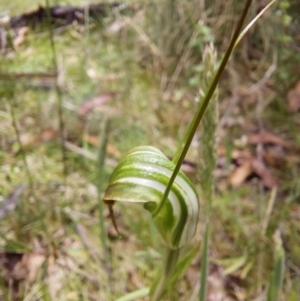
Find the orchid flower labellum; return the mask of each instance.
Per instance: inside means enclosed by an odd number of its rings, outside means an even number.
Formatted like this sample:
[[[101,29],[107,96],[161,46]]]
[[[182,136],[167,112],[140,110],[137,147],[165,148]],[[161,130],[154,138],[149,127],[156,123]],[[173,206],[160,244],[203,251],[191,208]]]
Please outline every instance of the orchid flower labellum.
[[[154,220],[156,226],[165,244],[171,249],[176,249],[180,248],[190,241],[195,233],[198,219],[199,205],[198,196],[193,185],[183,172],[179,172],[174,182],[166,200],[161,208],[156,213],[156,209],[162,200],[165,191],[176,164],[171,161],[159,150],[150,146],[141,146],[135,148],[128,152],[115,169],[110,178],[108,187],[103,198],[104,202],[111,206],[115,202],[128,202],[143,203],[145,209],[150,212]]]

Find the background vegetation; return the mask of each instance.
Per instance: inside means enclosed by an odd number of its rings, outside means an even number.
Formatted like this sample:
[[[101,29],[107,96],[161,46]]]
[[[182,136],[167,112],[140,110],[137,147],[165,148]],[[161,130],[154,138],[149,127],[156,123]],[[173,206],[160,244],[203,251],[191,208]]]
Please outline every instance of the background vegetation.
[[[115,205],[116,218],[123,237],[121,239],[114,230],[106,207],[104,212],[112,263],[111,270],[101,242],[98,207],[109,176],[121,156],[132,147],[143,144],[157,146],[171,158],[196,108],[195,98],[201,86],[202,54],[206,44],[213,41],[220,57],[225,51],[242,5],[241,1],[125,1],[119,6],[107,9],[105,17],[92,18],[86,14],[82,21],[61,27],[50,27],[48,21],[22,31],[1,24],[0,103],[0,225],[1,265],[0,300],[113,300],[129,292],[149,286],[155,277],[161,258],[161,242],[150,219],[141,207]],[[299,74],[300,58],[299,1],[288,0],[279,2],[252,28],[235,52],[227,67],[219,88],[218,166],[215,172],[216,192],[212,207],[210,270],[208,282],[208,300],[264,300],[272,269],[276,238],[281,237],[286,254],[284,286],[281,300],[299,301],[300,291],[300,157],[299,120],[300,98]],[[197,300],[201,261],[200,252],[174,292],[174,300]],[[1,17],[13,17],[46,5],[40,1],[0,1]],[[183,169],[200,188],[196,166],[201,162],[199,155],[199,134],[195,139]],[[99,131],[108,119],[109,124],[106,134],[108,139],[104,169],[100,171],[97,161],[103,136]],[[88,1],[51,1],[50,5],[87,5]],[[194,243],[201,242],[205,217],[202,210],[200,225]],[[265,3],[259,0],[253,5],[250,20]],[[204,208],[205,200],[201,197],[200,202]],[[6,37],[3,45],[4,29]]]

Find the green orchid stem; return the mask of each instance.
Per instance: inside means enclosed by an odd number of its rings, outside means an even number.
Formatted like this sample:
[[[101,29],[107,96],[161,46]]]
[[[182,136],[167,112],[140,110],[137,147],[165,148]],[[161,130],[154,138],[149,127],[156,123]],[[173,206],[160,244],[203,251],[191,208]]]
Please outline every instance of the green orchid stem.
[[[174,250],[168,248],[165,257],[163,264],[163,269],[161,277],[154,291],[153,295],[150,300],[153,301],[160,301],[163,296],[166,290],[169,281],[172,276],[173,275],[176,268],[176,264],[179,257],[179,254],[180,250],[178,249]]]
[[[195,133],[208,105],[213,94],[217,86],[223,72],[230,57],[238,39],[241,30],[252,1],[253,0],[247,0],[243,11],[239,21],[236,27],[232,38],[221,63],[219,68],[207,93],[204,98],[203,103],[199,108],[185,135],[183,140],[179,146],[177,151],[172,161],[176,164],[175,168],[170,179],[162,200],[158,206],[153,216],[153,217],[157,216],[163,207],[176,177],[179,171],[181,166],[190,146]]]

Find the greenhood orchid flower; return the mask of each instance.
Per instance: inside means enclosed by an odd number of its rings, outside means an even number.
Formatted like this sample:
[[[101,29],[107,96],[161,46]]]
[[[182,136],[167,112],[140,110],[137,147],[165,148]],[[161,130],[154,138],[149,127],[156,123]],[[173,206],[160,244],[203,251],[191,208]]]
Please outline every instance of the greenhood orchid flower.
[[[179,172],[173,184],[170,192],[166,201],[157,213],[156,208],[161,201],[170,178],[176,165],[171,161],[159,150],[150,146],[141,146],[135,148],[128,152],[118,165],[111,176],[108,187],[103,198],[105,203],[112,205],[115,202],[128,202],[143,203],[145,208],[151,213],[157,228],[164,242],[169,248],[174,250],[182,247],[190,241],[194,235],[196,230],[198,217],[199,207],[198,195],[193,185],[183,172]]]

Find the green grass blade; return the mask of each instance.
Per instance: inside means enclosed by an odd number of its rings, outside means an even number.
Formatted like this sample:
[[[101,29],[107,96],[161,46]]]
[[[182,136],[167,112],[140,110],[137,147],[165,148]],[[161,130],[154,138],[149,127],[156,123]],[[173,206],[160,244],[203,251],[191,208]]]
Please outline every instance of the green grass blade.
[[[209,249],[210,227],[209,223],[207,223],[205,231],[204,239],[203,244],[202,254],[201,259],[202,257],[201,271],[200,288],[199,297],[199,301],[205,301],[206,299],[207,285],[207,281],[209,262],[209,253],[208,255]]]
[[[174,286],[177,280],[183,276],[193,260],[197,254],[199,250],[199,243],[198,245],[185,254],[177,263],[175,271],[170,281],[169,286],[172,287]]]
[[[283,246],[280,238],[275,237],[276,241],[275,258],[275,263],[273,271],[271,277],[269,285],[268,294],[268,301],[278,301],[280,296],[280,294],[282,287],[284,275],[285,259],[285,254]]]
[[[100,233],[100,237],[102,245],[103,246],[107,272],[109,281],[111,282],[111,263],[109,247],[108,243],[108,239],[104,221],[105,221],[104,215],[103,210],[104,212],[104,204],[102,200],[102,191],[104,175],[104,165],[106,153],[106,149],[108,138],[108,133],[109,121],[104,117],[100,128],[99,137],[100,142],[98,150],[97,171],[97,177],[98,183],[97,181],[98,197],[98,208]]]
[[[121,297],[115,300],[116,301],[127,301],[140,300],[138,299],[144,297],[148,295],[150,290],[149,288],[142,288],[142,289],[132,292]]]

